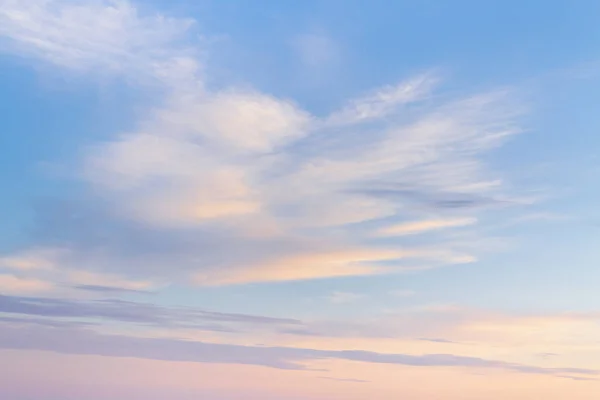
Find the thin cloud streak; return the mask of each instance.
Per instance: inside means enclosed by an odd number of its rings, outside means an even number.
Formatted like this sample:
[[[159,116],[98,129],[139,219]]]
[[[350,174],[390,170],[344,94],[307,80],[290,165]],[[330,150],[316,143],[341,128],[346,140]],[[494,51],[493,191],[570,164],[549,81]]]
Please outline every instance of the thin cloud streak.
[[[519,373],[549,375],[560,377],[566,374],[597,376],[598,371],[589,369],[571,368],[546,368],[472,357],[467,357],[445,354],[410,355],[404,354],[388,354],[364,351],[334,351],[281,347],[259,347],[186,341],[166,339],[137,338],[115,335],[103,335],[83,329],[53,329],[38,327],[21,328],[2,326],[0,330],[0,347],[7,349],[20,349],[52,351],[68,354],[90,354],[114,357],[131,357],[170,361],[178,361],[208,363],[224,363],[254,365],[291,370],[308,370],[311,361],[326,359],[334,359],[369,363],[399,365],[419,367],[450,367],[492,369],[502,369]]]
[[[457,227],[462,227],[472,225],[477,222],[477,218],[457,218],[453,219],[429,219],[415,222],[411,222],[385,227],[379,230],[378,234],[382,236],[396,236],[420,234],[421,233]]]
[[[226,329],[226,324],[236,324],[242,326],[256,326],[269,325],[285,327],[299,325],[300,321],[288,318],[276,318],[254,315],[214,312],[191,308],[160,307],[153,304],[119,300],[97,300],[93,301],[11,296],[0,295],[0,313],[47,317],[85,319],[95,319],[173,328],[186,328],[211,329],[207,322],[221,324],[211,326],[220,330]]]

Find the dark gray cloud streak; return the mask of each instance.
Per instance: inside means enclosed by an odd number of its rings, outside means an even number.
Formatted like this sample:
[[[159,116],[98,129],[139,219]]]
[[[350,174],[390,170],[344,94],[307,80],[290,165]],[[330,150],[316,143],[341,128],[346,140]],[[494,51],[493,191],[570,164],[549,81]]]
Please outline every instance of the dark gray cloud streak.
[[[158,360],[205,363],[245,364],[292,370],[303,370],[308,369],[305,364],[311,361],[330,359],[421,367],[460,367],[509,370],[513,372],[552,375],[559,377],[568,377],[572,374],[591,376],[598,375],[596,370],[572,368],[546,368],[472,357],[467,357],[448,354],[429,354],[423,355],[391,354],[352,350],[342,351],[335,351],[282,347],[265,347],[210,343],[170,339],[148,338],[137,338],[125,336],[99,334],[87,329],[53,328],[41,326],[15,326],[3,323],[0,327],[0,348],[50,351],[68,354],[95,355],[114,357],[129,357]]]

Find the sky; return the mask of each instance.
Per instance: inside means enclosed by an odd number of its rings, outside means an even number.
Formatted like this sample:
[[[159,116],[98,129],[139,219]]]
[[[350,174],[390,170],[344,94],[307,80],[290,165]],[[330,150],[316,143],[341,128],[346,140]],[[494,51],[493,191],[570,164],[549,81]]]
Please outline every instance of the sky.
[[[420,0],[308,0],[300,2],[263,0],[0,0],[0,398],[36,400],[206,399],[211,400],[462,400],[597,399],[600,388],[600,210],[600,134],[600,3],[594,0]]]

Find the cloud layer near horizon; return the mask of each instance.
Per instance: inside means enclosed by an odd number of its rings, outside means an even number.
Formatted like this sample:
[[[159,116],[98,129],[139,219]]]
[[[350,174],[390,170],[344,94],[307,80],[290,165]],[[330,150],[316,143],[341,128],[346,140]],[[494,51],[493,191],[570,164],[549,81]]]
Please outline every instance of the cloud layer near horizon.
[[[89,330],[80,328],[32,326],[13,327],[4,325],[0,331],[0,348],[11,349],[52,351],[69,354],[92,354],[113,357],[131,357],[170,361],[182,361],[208,363],[244,364],[265,366],[274,368],[296,370],[310,369],[309,362],[324,359],[336,359],[368,363],[391,364],[421,367],[461,367],[491,369],[504,369],[520,373],[543,374],[560,376],[570,374],[595,376],[599,371],[580,368],[545,368],[485,359],[444,354],[411,355],[407,354],[387,354],[358,350],[331,351],[297,348],[250,346],[155,338],[146,338],[99,334]]]

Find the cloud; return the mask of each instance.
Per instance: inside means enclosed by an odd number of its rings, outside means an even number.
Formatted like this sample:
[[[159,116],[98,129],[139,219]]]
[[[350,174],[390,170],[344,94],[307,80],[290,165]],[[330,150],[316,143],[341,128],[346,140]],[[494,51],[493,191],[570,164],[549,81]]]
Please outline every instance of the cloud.
[[[116,300],[73,300],[65,296],[116,296],[142,292],[170,284],[227,285],[397,273],[415,266],[427,268],[477,260],[480,250],[472,246],[466,251],[442,234],[457,227],[467,232],[487,222],[481,215],[491,209],[523,203],[493,171],[486,169],[485,156],[518,132],[522,110],[518,93],[506,90],[458,95],[445,91],[437,74],[425,73],[356,95],[331,112],[307,109],[306,104],[251,88],[204,86],[213,72],[202,62],[203,50],[190,37],[195,22],[143,11],[125,0],[93,0],[85,3],[71,0],[0,0],[0,49],[76,73],[108,75],[136,83],[135,90],[160,87],[152,99],[153,108],[144,109],[128,131],[117,132],[83,149],[72,170],[88,191],[82,197],[41,205],[31,246],[0,258],[0,290],[10,295],[0,296],[0,347],[175,361],[248,364],[295,370],[309,369],[312,362],[329,359],[420,367],[487,368],[565,377],[571,374],[595,376],[596,370],[569,368],[549,368],[471,356],[335,350],[214,343],[100,334],[86,327],[91,324],[142,329],[145,334],[158,327],[184,336],[195,330],[233,334],[252,332],[319,338],[353,338],[425,340],[448,347],[459,340],[499,343],[531,340],[531,333],[568,325],[567,331],[580,332],[581,320],[567,324],[558,318],[522,317],[453,309],[404,312],[352,321],[303,321]],[[328,36],[309,35],[298,38],[297,47],[306,67],[319,68],[339,62],[339,50]],[[331,299],[337,303],[355,300],[356,294],[337,292]],[[559,329],[551,330],[551,340],[566,340]]]
[[[0,34],[9,40],[1,44],[4,49],[26,56],[35,57],[62,67],[78,71],[94,70],[103,73],[125,73],[130,78],[148,77],[172,80],[174,73],[186,74],[197,69],[197,63],[180,42],[194,21],[169,18],[162,15],[145,15],[126,0],[95,0],[83,3],[70,0],[32,0],[25,2],[17,0],[0,0]]]
[[[206,97],[198,96],[183,96],[172,101],[169,108],[159,111],[158,119],[165,127],[178,129],[176,133],[187,136],[186,139],[200,137],[227,148],[226,151],[263,154],[271,152],[305,135],[311,119],[310,115],[289,100],[280,99],[255,91],[229,89]]]
[[[78,290],[92,292],[110,294],[151,294],[151,292],[146,291],[142,290],[132,289],[128,289],[116,287],[95,285],[76,285],[72,287]]]
[[[93,301],[28,297],[10,296],[0,295],[0,313],[23,315],[35,317],[47,317],[61,319],[69,319],[74,322],[93,319],[164,327],[197,329],[212,331],[225,331],[236,330],[243,327],[277,326],[286,327],[300,325],[300,320],[241,314],[212,312],[193,308],[160,307],[152,304],[118,300],[99,300]]]
[[[39,325],[48,327],[61,328],[75,328],[92,325],[92,324],[88,322],[78,321],[68,321],[58,320],[54,318],[38,318],[29,316],[27,317],[15,317],[1,316],[0,314],[0,323],[8,323],[14,326],[22,326]]]
[[[501,180],[486,170],[481,156],[521,130],[518,125],[522,108],[511,92],[504,90],[458,97],[445,94],[435,73],[425,73],[350,99],[336,111],[321,116],[290,99],[281,98],[252,89],[232,87],[206,88],[203,84],[212,71],[201,68],[201,50],[185,36],[194,22],[141,11],[127,1],[99,0],[85,4],[64,0],[37,0],[25,7],[19,1],[1,0],[0,33],[10,40],[9,51],[35,57],[70,70],[101,71],[158,83],[165,89],[132,129],[83,149],[80,164],[73,168],[89,189],[89,197],[80,201],[92,204],[83,214],[99,211],[102,217],[87,217],[67,233],[65,220],[45,226],[44,248],[60,248],[67,253],[60,257],[61,268],[70,272],[64,279],[74,285],[105,286],[139,290],[156,283],[191,282],[204,285],[239,284],[368,275],[402,271],[406,260],[428,267],[475,261],[478,255],[460,251],[435,237],[418,249],[373,236],[371,232],[404,221],[426,217],[439,222],[457,217],[447,215],[459,209],[466,220],[492,206],[513,204],[514,196],[505,193]],[[322,38],[308,37],[302,41],[305,49],[325,55]],[[426,228],[424,234],[433,230],[434,221]]]
[[[421,75],[409,80],[395,85],[391,85],[380,88],[367,95],[360,97],[351,101],[340,110],[335,112],[328,117],[327,124],[338,125],[348,125],[370,121],[382,118],[394,113],[398,112],[398,109],[405,105],[422,101],[432,94],[432,91],[438,82],[438,78],[431,73]]]
[[[159,225],[196,225],[205,221],[257,216],[265,213],[266,199],[261,196],[263,189],[255,187],[261,171],[270,167],[269,154],[306,133],[310,117],[290,102],[257,93],[225,92],[207,96],[191,96],[183,95],[152,118],[149,130],[121,135],[117,140],[99,145],[90,150],[84,166],[84,177],[96,188],[113,196],[128,212],[145,221]]]
[[[597,378],[581,377],[572,376],[566,375],[559,375],[559,377],[576,381],[598,381],[598,379]]]
[[[169,307],[137,302],[117,300],[83,300],[14,296],[0,296],[0,325],[24,331],[37,326],[63,328],[97,327],[106,333],[115,325],[119,331],[132,329],[145,337],[164,336],[197,340],[199,334],[219,333],[219,343],[249,343],[271,343],[251,348],[277,348],[291,344],[296,348],[318,346],[321,350],[300,360],[295,356],[270,363],[268,351],[261,365],[298,369],[304,368],[313,361],[329,358],[367,362],[430,366],[450,366],[454,356],[430,354],[423,356],[410,355],[406,358],[385,354],[391,350],[398,351],[408,345],[414,350],[427,352],[430,347],[419,346],[419,342],[429,342],[446,348],[469,344],[460,348],[468,352],[469,357],[459,356],[456,366],[480,368],[501,368],[528,373],[552,373],[563,376],[580,371],[576,368],[558,370],[522,365],[536,359],[540,352],[551,348],[565,354],[594,347],[598,333],[597,326],[598,314],[518,315],[503,314],[489,310],[467,310],[454,307],[422,307],[395,313],[343,320],[301,320],[244,314],[224,313],[188,307]],[[499,347],[511,362],[479,363],[482,359],[496,353]],[[67,335],[100,335],[91,331],[77,329],[63,332]],[[96,354],[92,342],[85,342],[93,346],[82,345],[83,354]],[[338,350],[345,348],[366,348],[370,351],[348,352]],[[529,350],[531,356],[523,356],[523,346]],[[162,345],[159,339],[153,345],[146,341],[149,347]],[[202,353],[198,362],[221,362],[202,359]],[[211,346],[202,351],[220,350]],[[539,340],[539,332],[544,332],[544,340]],[[234,353],[239,345],[229,345]],[[339,351],[328,351],[332,346]],[[127,356],[110,353],[109,356]],[[169,342],[176,339],[160,339]],[[522,350],[514,352],[515,346]]]
[[[74,270],[74,271],[68,273],[68,282],[77,286],[90,287],[109,287],[114,289],[129,290],[143,290],[151,288],[154,286],[151,282],[145,281],[133,281],[124,279],[120,276],[107,274],[100,274],[87,271]]]
[[[37,249],[31,249],[25,252],[6,257],[0,257],[0,268],[10,269],[23,271],[42,270],[46,271],[49,270],[53,270],[56,266],[56,259],[61,255],[61,249],[56,249],[41,248]]]
[[[340,351],[282,347],[260,347],[168,339],[136,338],[124,336],[99,334],[85,329],[46,328],[33,326],[15,327],[4,324],[0,326],[0,347],[7,349],[43,350],[69,354],[92,354],[113,357],[130,357],[174,361],[257,365],[290,370],[305,370],[312,360],[333,359],[370,363],[400,365],[418,367],[447,367],[491,369],[502,369],[520,373],[551,375],[559,376],[569,374],[595,376],[598,372],[590,369],[570,368],[547,368],[473,357],[467,357],[448,354],[429,354],[421,355],[391,354],[352,350]]]
[[[462,227],[472,225],[476,223],[478,219],[472,218],[455,218],[453,219],[424,220],[415,222],[410,222],[389,226],[380,229],[377,233],[383,236],[396,236],[417,234],[425,232],[457,227]]]
[[[425,247],[404,249],[400,246],[378,245],[368,246],[348,243],[333,236],[320,238],[309,235],[271,234],[258,234],[254,225],[254,231],[241,229],[245,222],[237,218],[229,224],[225,223],[183,228],[155,226],[131,219],[116,218],[105,206],[96,207],[95,202],[87,199],[80,202],[45,202],[38,217],[36,241],[64,249],[55,261],[58,266],[52,274],[39,274],[32,270],[31,277],[42,277],[62,285],[74,286],[81,285],[103,286],[139,290],[156,290],[170,283],[212,285],[239,284],[254,282],[271,282],[391,273],[411,268],[415,262],[427,262],[433,265],[470,261],[462,252]]]
[[[52,284],[40,280],[20,278],[12,275],[0,274],[0,292],[4,293],[19,294],[46,292],[52,289]]]
[[[360,340],[377,347],[381,340],[388,340],[382,346],[399,344],[398,340],[411,342],[420,341],[451,345],[456,344],[468,344],[478,348],[505,348],[509,353],[516,348],[527,347],[534,358],[549,351],[560,354],[569,353],[576,349],[594,349],[600,332],[598,324],[599,314],[595,312],[576,314],[565,313],[547,314],[506,313],[495,310],[471,309],[456,307],[413,307],[391,312],[350,319],[319,319],[306,321],[300,326],[286,333],[323,340],[326,344],[330,338]],[[515,353],[519,358],[523,355]]]
[[[195,275],[196,282],[203,284],[235,284],[255,282],[272,282],[348,276],[373,275],[386,272],[385,268],[375,265],[376,262],[396,260],[411,256],[401,251],[383,250],[372,250],[347,249],[338,251],[319,252],[315,249],[311,253],[292,256],[286,256],[269,261],[263,261],[241,270],[233,265],[219,272],[207,271],[209,272]]]
[[[1,275],[7,292],[12,288],[11,292],[17,290],[28,292],[38,291],[55,292],[65,291],[65,287],[80,287],[111,288],[115,294],[117,290],[126,291],[138,291],[152,288],[157,285],[149,281],[129,280],[118,274],[102,273],[83,270],[79,268],[76,262],[70,263],[73,259],[71,250],[61,247],[43,247],[16,253],[0,259],[0,267],[18,272],[18,277],[10,275]]]

